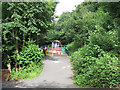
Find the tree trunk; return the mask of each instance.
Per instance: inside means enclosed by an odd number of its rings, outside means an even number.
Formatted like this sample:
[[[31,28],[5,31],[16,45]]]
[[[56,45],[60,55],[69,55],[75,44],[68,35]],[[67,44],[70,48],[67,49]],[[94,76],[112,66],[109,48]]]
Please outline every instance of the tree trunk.
[[[19,55],[18,50],[18,40],[16,38],[16,52],[18,58]],[[16,61],[14,62],[16,62],[15,66],[16,68],[16,72],[18,72],[17,63],[17,59],[16,57]],[[16,36],[17,38],[17,29],[16,31]]]
[[[84,45],[86,45],[86,41],[84,41]]]
[[[17,39],[15,39],[13,38],[15,42],[16,49],[17,57],[19,55],[18,52],[18,43]],[[16,72],[18,72],[17,65],[17,59],[16,57],[15,62]],[[17,36],[17,30],[15,33],[14,30],[12,31],[13,33],[13,37]]]
[[[18,57],[19,56],[18,49],[18,41],[16,39],[16,50],[17,56]],[[17,58],[16,59],[15,63],[16,62],[15,68],[16,66],[16,72],[18,72],[17,63]]]
[[[84,45],[84,41],[82,39],[81,41],[81,47],[85,46]]]
[[[7,65],[8,69],[10,72],[11,74],[11,66],[9,62]]]
[[[23,34],[23,48],[25,45],[25,36]]]
[[[30,40],[30,34],[29,36],[29,42]]]

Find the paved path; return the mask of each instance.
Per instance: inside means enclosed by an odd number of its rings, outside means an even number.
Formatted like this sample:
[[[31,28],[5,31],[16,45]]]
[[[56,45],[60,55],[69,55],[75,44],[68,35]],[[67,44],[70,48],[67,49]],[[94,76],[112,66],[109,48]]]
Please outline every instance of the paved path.
[[[70,59],[66,56],[47,56],[45,60],[43,62],[44,65],[43,70],[39,76],[35,78],[28,80],[23,81],[14,83],[11,83],[11,86],[10,84],[6,84],[6,86],[3,82],[3,87],[18,87],[29,88],[27,87],[32,88],[78,88],[78,86],[74,85],[73,82],[72,78],[73,74],[72,69],[71,71],[71,66]]]

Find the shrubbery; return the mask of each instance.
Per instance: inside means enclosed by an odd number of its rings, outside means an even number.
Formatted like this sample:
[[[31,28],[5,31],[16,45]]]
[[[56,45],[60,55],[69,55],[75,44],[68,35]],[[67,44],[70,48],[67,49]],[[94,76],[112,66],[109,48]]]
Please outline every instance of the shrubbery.
[[[20,53],[17,59],[18,64],[23,67],[24,66],[28,65],[26,66],[28,66],[33,64],[34,63],[42,62],[42,56],[44,55],[42,49],[39,49],[39,46],[36,45],[31,43],[30,41],[27,46],[26,45]]]
[[[107,52],[105,52],[101,49],[100,48],[98,45],[86,45],[82,48],[81,48],[72,55],[72,60],[71,60],[73,65],[73,69],[75,73],[74,79],[74,83],[75,83],[81,86],[86,87],[84,86],[93,87],[117,87],[118,84],[120,84],[120,77],[119,75],[120,71],[118,59],[115,55]]]
[[[41,70],[42,72],[43,67],[41,63],[42,62],[37,63],[33,63],[30,67],[28,66],[24,67],[24,70],[23,68],[19,68],[17,73],[15,70],[15,68],[13,68],[11,74],[10,72],[10,76],[9,80],[13,80],[26,79],[31,79],[38,76],[39,75],[40,75]]]
[[[114,49],[118,48],[118,44],[119,46],[118,42],[118,38],[117,33],[118,35],[117,31],[113,30],[115,31],[111,31],[105,32],[104,30],[104,35],[103,35],[100,33],[91,33],[91,36],[90,34],[89,39],[90,43],[95,44],[93,45],[98,45],[105,51],[110,51]]]
[[[81,45],[80,41],[76,41],[78,40],[72,42],[66,46],[66,49],[72,52],[79,50],[78,49]]]
[[[18,55],[17,60],[18,72],[15,71],[15,68],[13,68],[11,74],[10,79],[16,79],[14,80],[21,79],[28,79],[33,78],[39,75],[42,69],[42,60],[43,60],[42,56],[44,55],[42,49],[39,49],[39,47],[31,42],[28,42],[26,47],[25,45],[23,49],[22,50],[22,51],[19,52],[19,57]],[[17,55],[12,56],[15,58],[16,58],[15,56]]]

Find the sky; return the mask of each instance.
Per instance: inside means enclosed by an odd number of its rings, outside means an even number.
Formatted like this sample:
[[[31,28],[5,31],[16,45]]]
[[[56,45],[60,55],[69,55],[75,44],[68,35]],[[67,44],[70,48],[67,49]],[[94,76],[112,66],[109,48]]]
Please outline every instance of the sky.
[[[80,4],[85,0],[58,0],[59,2],[56,7],[55,14],[55,16],[59,16],[64,12],[72,12],[70,11],[75,10],[75,4],[76,6]]]

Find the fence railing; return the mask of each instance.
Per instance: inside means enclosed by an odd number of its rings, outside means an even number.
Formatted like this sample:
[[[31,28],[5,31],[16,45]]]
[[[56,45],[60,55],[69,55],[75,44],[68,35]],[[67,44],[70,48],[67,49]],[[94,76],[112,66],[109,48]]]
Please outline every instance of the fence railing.
[[[70,51],[65,48],[65,52],[69,57],[70,55]]]
[[[69,57],[70,55],[70,51],[66,49],[66,46],[64,45],[62,45],[62,48],[60,45],[59,49],[63,52],[67,54]],[[48,51],[49,50],[52,48],[51,45],[44,45],[40,47],[43,49],[45,49],[46,46]]]

